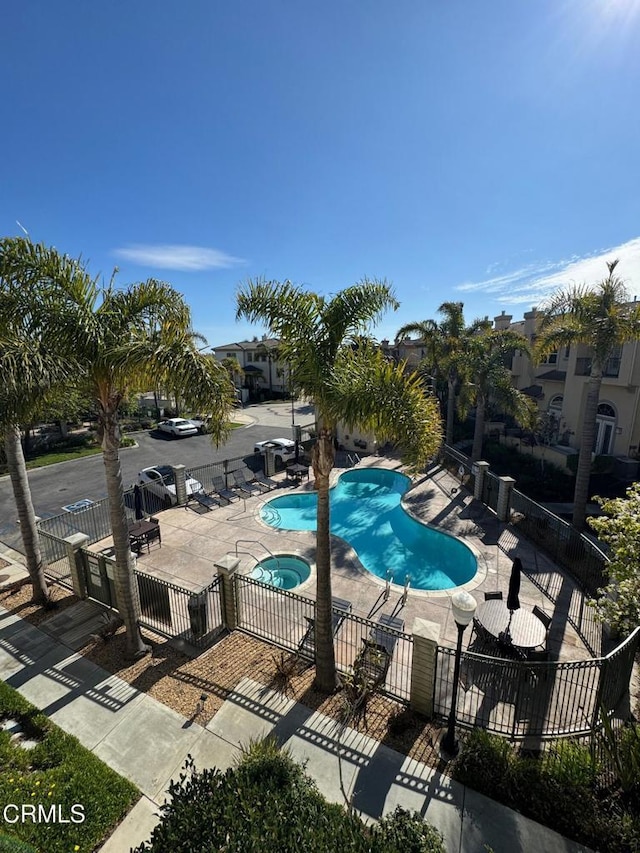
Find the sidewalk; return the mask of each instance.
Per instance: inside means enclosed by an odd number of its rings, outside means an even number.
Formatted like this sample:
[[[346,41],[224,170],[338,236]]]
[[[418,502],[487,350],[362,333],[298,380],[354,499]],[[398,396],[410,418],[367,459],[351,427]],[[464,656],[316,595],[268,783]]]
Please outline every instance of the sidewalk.
[[[189,752],[199,768],[212,765],[225,770],[238,754],[238,746],[262,735],[273,734],[298,760],[307,761],[307,770],[327,799],[341,803],[340,772],[346,793],[365,818],[376,818],[400,805],[419,811],[443,833],[448,853],[484,853],[486,844],[498,853],[535,850],[539,853],[588,853],[587,848],[573,842],[433,770],[349,728],[342,730],[338,723],[245,677],[205,728],[190,721],[87,660],[41,630],[0,608],[0,677],[113,768],[137,785],[144,796],[104,845],[100,853],[120,853],[148,838],[157,819],[155,815],[172,778],[176,778]]]

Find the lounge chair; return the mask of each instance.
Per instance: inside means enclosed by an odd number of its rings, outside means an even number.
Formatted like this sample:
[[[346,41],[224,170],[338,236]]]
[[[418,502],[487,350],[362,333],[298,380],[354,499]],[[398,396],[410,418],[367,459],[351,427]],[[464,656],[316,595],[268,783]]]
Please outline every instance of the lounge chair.
[[[254,482],[260,487],[265,489],[263,490],[269,491],[279,486],[278,482],[271,478],[266,476],[263,471],[258,471],[254,476]]]
[[[353,666],[362,690],[362,697],[384,684],[398,637],[385,629],[390,628],[396,631],[402,631],[404,627],[404,621],[397,617],[381,614],[378,619],[378,624],[372,627],[368,638],[363,639],[363,648],[354,662]]]
[[[188,497],[187,506],[190,501],[195,501],[202,507],[208,511],[215,507],[221,507],[223,502],[213,495],[208,494],[203,491],[191,493]]]
[[[397,636],[383,629],[390,628],[396,631],[402,631],[404,628],[404,621],[398,617],[390,616],[392,615],[381,614],[378,619],[378,625],[374,626],[370,632],[370,638],[373,643],[383,648],[390,654],[392,653],[397,640]]]
[[[226,486],[222,475],[215,475],[213,478],[213,484],[216,494],[228,503],[234,500],[238,500],[239,496],[237,492],[233,491]]]
[[[232,472],[236,487],[240,491],[250,496],[263,493],[257,484],[247,480],[244,472],[241,468]]]
[[[347,600],[333,597],[332,600],[332,635],[335,637],[347,614],[352,611],[352,603]],[[308,627],[298,646],[297,653],[315,659],[315,620],[311,617],[306,617],[308,623]]]

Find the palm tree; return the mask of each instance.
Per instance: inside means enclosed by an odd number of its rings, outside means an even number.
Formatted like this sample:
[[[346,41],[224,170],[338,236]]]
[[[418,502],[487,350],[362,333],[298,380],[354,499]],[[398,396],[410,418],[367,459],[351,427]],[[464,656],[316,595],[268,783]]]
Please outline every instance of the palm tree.
[[[61,355],[49,341],[50,322],[55,316],[56,305],[47,295],[52,277],[59,278],[74,273],[74,264],[51,249],[22,238],[5,238],[0,241],[0,426],[20,527],[34,602],[43,603],[49,599],[45,571],[21,438],[20,425],[29,422],[55,388],[63,385],[74,368],[74,362]]]
[[[538,358],[543,358],[560,347],[575,344],[584,344],[590,348],[591,363],[585,403],[574,495],[573,525],[580,530],[585,524],[591,466],[591,458],[596,432],[597,415],[603,371],[608,359],[612,357],[617,347],[640,336],[640,306],[629,302],[629,296],[623,282],[615,273],[618,261],[607,262],[608,276],[592,289],[581,286],[570,287],[553,295],[544,310],[535,348]]]
[[[415,335],[424,342],[429,351],[427,358],[427,366],[435,378],[442,374],[446,376],[448,389],[445,440],[447,444],[453,444],[453,432],[460,364],[464,359],[466,341],[480,331],[490,329],[490,321],[477,319],[469,326],[465,325],[462,302],[444,302],[436,311],[444,317],[439,323],[432,319],[406,324],[399,329],[396,335],[396,342]]]
[[[480,459],[482,452],[486,406],[491,398],[502,410],[514,416],[519,423],[531,427],[535,424],[537,409],[535,402],[512,385],[510,368],[506,365],[516,349],[528,352],[527,339],[516,333],[504,329],[504,331],[481,331],[467,340],[464,357],[464,365],[460,360],[459,367],[460,372],[464,371],[465,382],[460,397],[460,403],[463,413],[471,403],[476,406],[474,434],[471,457],[472,463]]]
[[[330,299],[291,284],[257,280],[242,286],[237,297],[237,317],[265,323],[272,336],[279,338],[281,358],[290,365],[297,389],[315,403],[318,437],[312,455],[317,501],[316,566],[317,570],[316,619],[316,684],[320,690],[331,692],[337,684],[331,626],[331,573],[329,499],[330,476],[334,463],[334,439],[338,422],[373,432],[381,439],[395,440],[406,454],[407,462],[416,467],[422,466],[438,449],[441,439],[441,424],[437,406],[432,398],[426,395],[418,374],[405,375],[404,366],[387,363],[379,348],[362,336],[387,308],[396,308],[398,304],[386,283],[367,280],[339,292]]]
[[[116,563],[115,582],[117,605],[126,627],[128,653],[135,658],[147,650],[140,633],[135,603],[133,570],[119,457],[119,408],[131,390],[158,385],[176,388],[191,409],[212,414],[209,431],[217,444],[228,432],[228,415],[234,399],[234,389],[226,373],[216,360],[199,352],[196,346],[198,336],[191,331],[190,312],[181,295],[167,284],[153,280],[133,285],[125,290],[117,290],[112,279],[108,287],[100,287],[83,271],[69,281],[61,282],[57,292],[59,303],[58,345],[63,352],[74,352],[82,368],[87,392],[96,402],[98,414],[98,437],[102,446]]]

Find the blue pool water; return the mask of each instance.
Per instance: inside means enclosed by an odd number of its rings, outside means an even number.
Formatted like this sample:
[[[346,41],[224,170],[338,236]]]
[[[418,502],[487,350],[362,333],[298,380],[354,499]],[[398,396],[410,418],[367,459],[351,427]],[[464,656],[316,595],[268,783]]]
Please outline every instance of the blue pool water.
[[[410,486],[409,478],[397,472],[379,468],[361,468],[343,473],[330,493],[330,531],[347,541],[355,550],[363,566],[372,573],[385,580],[390,569],[392,583],[403,585],[408,574],[413,589],[434,590],[450,589],[467,582],[477,573],[477,562],[474,553],[459,539],[422,524],[411,517],[401,506],[401,498]],[[315,530],[317,499],[315,491],[279,496],[264,504],[260,517],[272,527],[291,530]]]
[[[293,589],[308,579],[310,574],[310,566],[305,559],[291,555],[279,555],[259,561],[248,577],[266,583],[281,589]]]

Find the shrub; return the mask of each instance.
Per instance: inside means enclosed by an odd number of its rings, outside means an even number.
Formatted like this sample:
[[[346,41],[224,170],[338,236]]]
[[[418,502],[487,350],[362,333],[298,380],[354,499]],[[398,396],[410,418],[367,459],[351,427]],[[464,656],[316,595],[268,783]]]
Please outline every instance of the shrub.
[[[559,741],[539,758],[519,753],[503,739],[480,730],[473,730],[466,738],[453,768],[453,775],[457,780],[590,847],[610,853],[627,853],[638,848],[637,844],[640,837],[640,820],[636,812],[624,810],[622,802],[598,789],[598,768],[588,747],[573,741]]]
[[[193,849],[193,839],[198,837],[201,851],[215,851],[224,849],[226,853],[261,853],[266,850],[287,853],[311,850],[315,853],[334,853],[338,850],[349,850],[355,853],[445,853],[440,836],[417,815],[398,810],[371,830],[359,818],[339,805],[329,803],[320,795],[314,782],[286,751],[279,751],[274,740],[249,743],[236,767],[223,772],[213,768],[197,772],[190,757],[178,780],[171,783],[169,801],[161,808],[162,816],[149,841],[137,847],[134,853],[190,853]]]

